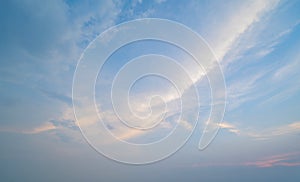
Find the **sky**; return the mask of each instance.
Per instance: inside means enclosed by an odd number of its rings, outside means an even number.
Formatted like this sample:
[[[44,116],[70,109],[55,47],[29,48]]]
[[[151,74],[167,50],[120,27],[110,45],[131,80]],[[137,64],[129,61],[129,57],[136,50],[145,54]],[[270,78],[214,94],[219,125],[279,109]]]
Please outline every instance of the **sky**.
[[[236,0],[224,1],[214,0],[184,1],[166,0],[144,1],[94,1],[60,0],[44,1],[30,0],[22,1],[0,1],[0,177],[1,181],[106,181],[110,182],[155,181],[207,181],[211,182],[228,181],[282,181],[295,182],[300,180],[300,71],[300,1],[292,0],[240,1]],[[163,41],[149,40],[135,41],[116,50],[105,62],[99,71],[97,66],[91,66],[86,69],[83,63],[86,57],[97,62],[98,54],[92,55],[94,46],[109,45],[115,32],[101,37],[108,29],[130,21],[144,18],[170,20],[200,35],[202,42],[194,44],[194,40],[176,34],[176,30],[155,26],[138,30],[150,33],[157,32],[185,41],[193,48],[207,48],[211,51],[203,52],[216,63],[203,68],[197,64],[193,58],[179,47]],[[221,116],[212,114],[212,108],[219,102],[211,103],[215,93],[226,99],[220,104],[226,108],[221,122],[213,123],[213,134],[219,129],[216,137],[208,137],[205,147],[199,151],[199,142],[202,135],[211,132],[205,129],[211,118]],[[154,144],[170,136],[172,142],[140,153],[114,143],[121,140],[128,144]],[[94,96],[88,99],[93,99],[99,118],[89,113],[93,108],[85,104],[86,100],[79,90],[86,90],[88,82],[94,82]],[[152,75],[139,78],[133,73],[147,71],[161,71],[169,77]],[[125,39],[140,32],[126,31],[126,26],[117,28],[115,33],[123,32],[120,39]],[[106,135],[102,135],[95,127],[105,126],[108,132],[120,140],[112,140]],[[136,79],[129,92],[126,83],[132,76]],[[164,152],[169,154],[158,161],[151,158]],[[81,69],[86,71],[81,74],[87,80],[76,82]],[[225,91],[221,82],[212,86],[212,80],[224,81]],[[135,165],[135,160],[139,162],[145,160],[153,163]],[[88,79],[89,73],[97,73],[94,80]],[[165,55],[155,59],[140,56]],[[222,71],[222,78],[216,76],[218,68]],[[178,136],[170,135],[175,129],[180,132]],[[153,126],[153,120],[161,121],[157,125]],[[127,159],[133,163],[124,165]]]

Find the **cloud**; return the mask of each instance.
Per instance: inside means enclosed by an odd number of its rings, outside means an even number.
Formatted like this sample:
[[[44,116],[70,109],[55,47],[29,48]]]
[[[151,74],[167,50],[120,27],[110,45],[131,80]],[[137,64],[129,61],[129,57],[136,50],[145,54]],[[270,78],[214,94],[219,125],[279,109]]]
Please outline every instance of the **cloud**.
[[[244,128],[228,122],[221,123],[220,122],[219,127],[237,135],[242,136],[250,137],[256,139],[260,140],[261,139],[272,139],[273,137],[289,135],[290,134],[300,133],[300,122],[298,121],[299,122],[295,122],[288,124],[284,125],[275,127],[272,127],[260,130],[256,129],[250,129],[249,127],[245,128]]]
[[[83,137],[80,131],[79,127],[75,121],[75,120],[72,107],[67,106],[65,107],[64,107],[63,111],[58,117],[54,117],[43,122],[38,122],[42,124],[36,124],[35,126],[23,128],[14,126],[0,127],[0,132],[11,133],[15,133],[25,135],[35,135],[42,134],[50,136],[53,139],[69,143],[71,142],[76,143],[84,143]]]
[[[225,64],[223,66],[227,80],[228,105],[227,109],[230,111],[236,109],[245,103],[254,101],[261,102],[261,104],[271,103],[269,101],[281,101],[292,96],[299,88],[297,71],[299,68],[298,60],[300,55],[295,47],[299,47],[299,43],[293,41],[293,43],[289,43],[289,48],[285,51],[285,41],[290,42],[297,33],[299,24],[299,20],[292,20],[287,22],[283,22],[281,13],[288,10],[281,11],[280,7],[284,8],[284,2],[279,2],[271,8],[259,17],[262,17],[252,25],[238,38],[236,42],[228,52],[224,58]],[[289,79],[293,77],[296,79]]]
[[[262,94],[265,94],[265,92],[259,92],[258,95],[253,93],[257,93],[254,91],[260,90],[260,86],[261,80],[270,70],[264,70],[260,72],[258,72],[255,74],[248,75],[243,77],[244,76],[238,77],[240,78],[233,81],[232,80],[230,84],[227,84],[227,96],[228,110],[233,110],[237,108],[242,104],[248,101],[250,101],[256,98]]]
[[[220,20],[221,21],[211,22],[206,27],[206,39],[212,48],[224,71],[227,70],[231,63],[237,60],[237,58],[242,56],[245,51],[254,45],[249,46],[249,41],[252,44],[254,38],[249,35],[256,34],[261,30],[252,31],[257,25],[266,23],[264,17],[268,15],[272,10],[276,9],[279,2],[278,0],[272,1],[245,1],[234,4],[220,6],[216,7],[221,9],[225,12],[220,12],[216,11],[207,18]],[[249,75],[252,77],[238,77],[237,81],[227,87],[228,91],[228,101],[234,103],[233,109],[245,102],[252,99],[244,97],[242,100],[240,96],[246,96],[256,85],[256,81],[260,79],[265,74],[265,70],[259,74]],[[190,65],[189,69],[194,84],[198,84],[206,75],[200,68],[194,65]],[[226,9],[230,6],[230,11]],[[231,74],[229,71],[229,73],[225,72],[225,74]],[[204,71],[208,72],[211,70],[206,70]],[[236,16],[241,15],[243,16]]]
[[[10,111],[3,110],[6,114],[1,123],[1,131],[24,133],[39,133],[49,131],[57,131],[71,124],[74,118],[70,120],[61,118],[65,113],[65,108],[71,106],[71,99],[69,96],[71,92],[73,72],[78,58],[86,44],[93,38],[102,31],[115,23],[119,10],[117,3],[110,1],[98,1],[93,3],[74,1],[53,0],[48,2],[32,1],[21,2],[12,0],[12,1],[0,1],[1,42],[0,45],[0,60],[1,64],[0,73],[0,79],[1,85],[6,88],[1,90],[1,96],[9,98],[5,100],[16,100],[18,105],[9,107],[5,103],[1,103],[1,108],[5,108]],[[28,114],[22,121],[22,113],[31,111],[36,112],[36,114]],[[15,119],[18,125],[11,122]],[[62,102],[53,102],[50,100],[57,100]]]
[[[232,124],[225,122],[221,123],[219,123],[218,126],[222,129],[227,129],[229,132],[237,134],[240,134],[240,130],[235,126]]]
[[[278,166],[285,166],[287,167],[300,166],[300,153],[298,152],[293,152],[295,153],[290,153],[275,155],[267,157],[263,158],[265,159],[255,161],[253,162],[247,162],[243,164],[246,166],[255,166],[260,168],[264,168]]]
[[[269,81],[272,83],[273,87],[267,89],[270,90],[274,90],[276,89],[281,91],[279,92],[275,92],[269,93],[269,97],[261,103],[261,105],[272,104],[276,102],[277,103],[284,101],[291,97],[299,91],[300,87],[300,76],[298,71],[300,67],[299,61],[300,57],[300,55],[298,49],[299,43],[298,43],[292,47],[284,57],[279,59],[286,61],[277,65],[278,68],[272,72],[272,76]]]
[[[220,62],[226,78],[227,90],[227,110],[231,111],[236,109],[245,103],[253,101],[256,99],[269,96],[275,93],[279,86],[285,84],[277,82],[266,88],[266,84],[275,81],[268,77],[275,72],[278,78],[281,73],[286,73],[282,82],[290,75],[294,73],[297,68],[295,64],[288,62],[284,68],[278,68],[278,62],[282,63],[279,59],[285,59],[277,56],[278,52],[285,52],[281,50],[277,50],[279,45],[289,36],[295,31],[299,24],[299,20],[286,22],[282,22],[282,12],[286,2],[276,1],[245,1],[238,3],[234,3],[222,6],[222,11],[215,11],[209,15],[210,20],[203,26],[203,32],[206,34],[205,38],[210,44]],[[281,96],[289,97],[290,93],[295,93],[296,89],[290,87],[296,87],[300,84],[294,83],[294,85],[289,85],[288,91],[281,94],[277,93]],[[274,52],[275,57],[262,60],[263,57]],[[236,11],[230,11],[226,9],[230,7]],[[297,58],[291,58],[289,59],[297,60]],[[221,8],[218,5],[215,9]],[[200,79],[204,76],[201,76],[197,79]],[[257,102],[263,102],[261,99]],[[242,16],[237,16],[238,13]],[[260,66],[253,66],[255,64]]]
[[[276,35],[271,37],[270,40],[266,39],[268,40],[261,41],[256,44],[258,44],[257,47],[259,47],[260,51],[259,49],[257,55],[259,57],[263,57],[269,54],[275,50],[276,50],[276,46],[278,46],[284,39],[286,37],[291,34],[298,25],[299,25],[300,21],[297,21],[297,22],[293,24],[287,28],[284,29],[278,32],[277,33]]]
[[[85,1],[84,2],[78,1],[68,1],[67,4],[69,8],[69,17],[72,21],[73,32],[76,33],[76,40],[78,44],[84,48],[98,35],[103,31],[116,23],[119,14],[121,10],[119,6],[119,2],[115,1],[91,1],[93,2]]]
[[[261,17],[276,7],[278,1],[256,1],[251,3],[247,2],[238,4],[235,12],[230,13],[226,14],[224,25],[219,23],[220,28],[215,27],[211,34],[211,41],[212,46],[215,51],[217,57],[222,61],[226,54],[229,53],[232,48],[234,48],[236,42],[238,42],[240,38],[246,32],[256,23],[259,22]],[[188,85],[188,88],[192,86],[201,80],[206,74],[193,74],[193,72],[190,74],[193,75],[192,83]],[[171,102],[177,99],[180,99],[181,95],[175,96],[177,97],[172,96],[170,102]],[[238,130],[231,128],[230,131],[238,133]],[[255,81],[261,77],[254,77],[253,83],[252,88]],[[237,14],[242,14],[245,16],[237,16]],[[168,94],[163,92],[164,96],[168,96]],[[134,105],[142,105],[140,102]],[[145,109],[142,107],[136,107],[140,109]],[[194,72],[198,73],[198,69]],[[242,90],[241,92],[238,94],[242,94]],[[111,126],[114,128],[116,126]],[[134,136],[133,134],[129,136]],[[233,96],[238,97],[239,96]]]
[[[291,153],[286,153],[275,155],[268,156],[261,159],[256,160],[248,162],[218,162],[216,163],[212,162],[208,163],[206,162],[200,163],[196,163],[192,166],[197,168],[199,167],[218,166],[216,167],[225,166],[234,166],[232,167],[241,166],[252,166],[260,168],[267,168],[271,167],[280,166],[289,167],[300,166],[300,152],[289,152]]]
[[[0,132],[8,132],[12,133],[27,134],[37,134],[50,131],[57,129],[55,125],[54,125],[50,122],[45,122],[45,123],[39,126],[35,127],[31,129],[27,129],[13,128],[0,128]]]
[[[118,5],[111,3],[97,3],[91,7],[91,5],[87,3],[69,2],[65,5],[71,9],[68,10],[71,16],[66,18],[71,19],[74,24],[68,25],[73,28],[69,35],[76,40],[76,42],[83,46],[92,39],[105,28],[114,24],[114,23],[119,12]],[[212,34],[213,40],[213,46],[216,51],[217,56],[220,60],[227,54],[237,40],[252,26],[255,22],[259,21],[260,17],[274,7],[276,3],[262,2],[258,1],[254,3],[242,3],[235,9],[245,15],[244,17],[236,16],[236,12],[227,14],[225,21],[226,25],[221,29],[215,29],[218,30],[222,30]],[[44,94],[50,98],[62,101],[70,105],[70,98],[69,98],[63,94],[59,94],[56,92],[43,91]],[[125,129],[124,131],[112,125],[115,131],[120,130],[118,133],[126,138],[140,135],[140,132],[132,132],[130,135]],[[172,102],[181,96],[173,96],[172,94],[164,93],[169,102]],[[203,78],[204,73],[193,75],[193,82],[196,83]],[[59,120],[55,119],[51,121],[57,125],[60,123],[68,123],[69,120]],[[90,118],[89,122],[98,121],[94,118]],[[183,123],[186,128],[190,128],[185,122]],[[105,13],[109,10],[111,10],[108,15]],[[111,117],[108,121],[114,121]],[[102,23],[106,19],[107,19],[106,23]],[[138,107],[140,109],[144,109],[146,108]],[[176,112],[172,110],[171,113]],[[230,130],[234,132],[234,129]]]
[[[41,89],[41,92],[47,96],[48,97],[52,99],[54,99],[62,102],[65,103],[70,106],[72,105],[72,98],[63,94],[58,93],[51,91]]]
[[[222,16],[222,22],[215,27],[211,27],[211,32],[208,39],[211,44],[214,51],[219,61],[224,61],[223,59],[235,46],[235,45],[247,31],[255,25],[255,23],[259,22],[264,15],[276,7],[279,1],[275,0],[273,1],[243,1],[242,3],[238,3],[234,5],[234,11],[231,10],[233,9],[231,6],[230,11],[227,11],[227,6],[223,7],[226,14],[218,14]]]
[[[53,124],[49,122],[46,122],[46,123],[42,125],[37,127],[30,130],[25,130],[21,131],[21,133],[26,134],[36,134],[49,131],[56,129],[58,128]]]
[[[168,0],[155,0],[156,3],[160,4],[166,2]]]
[[[228,93],[227,102],[227,109],[230,111],[236,109],[244,103],[272,94],[278,88],[278,84],[265,88],[267,81],[267,84],[274,81],[268,76],[274,72],[282,72],[289,73],[282,68],[278,68],[277,62],[282,58],[275,57],[276,61],[270,60],[260,60],[265,56],[276,50],[278,45],[283,42],[283,40],[293,32],[298,25],[299,21],[286,24],[279,20],[282,18],[277,13],[282,5],[279,1],[269,2],[265,1],[264,3],[255,3],[251,6],[253,10],[247,12],[253,12],[251,24],[245,24],[245,29],[234,40],[227,49],[222,49],[225,54],[220,54],[223,59],[222,64],[227,81],[227,95]],[[287,69],[293,67],[295,70],[295,65],[288,63]],[[275,63],[267,65],[267,64],[272,61]],[[217,40],[214,44],[218,45]],[[252,66],[255,64],[260,66]],[[287,96],[289,94],[283,94]],[[264,92],[261,91],[263,88]]]
[[[292,76],[290,75],[297,71],[300,66],[299,61],[298,61],[300,57],[300,55],[298,56],[291,60],[293,61],[287,63],[283,66],[277,70],[276,71],[273,76],[273,79],[278,80],[276,81],[281,80],[284,78],[286,78]]]
[[[0,46],[0,59],[1,63],[0,74],[1,79],[12,83],[25,84],[29,87],[33,87],[44,88],[46,91],[49,87],[57,89],[55,92],[64,93],[70,92],[71,88],[73,72],[80,55],[87,44],[101,32],[110,26],[114,25],[119,11],[118,5],[112,1],[94,1],[93,3],[87,2],[72,1],[54,0],[46,3],[42,3],[36,0],[23,2],[13,1],[6,2],[1,0],[0,10],[1,14],[0,19],[2,25],[0,37],[1,41]]]
[[[194,128],[190,122],[189,124],[189,122],[184,120],[180,120],[179,123],[187,130],[192,131],[193,127]]]
[[[37,13],[42,13],[35,23],[32,19],[32,30],[25,31],[21,33],[16,31],[15,20],[10,26],[12,31],[4,32],[8,34],[16,33],[7,37],[20,37],[15,40],[24,40],[23,43],[7,41],[21,52],[27,55],[26,62],[34,68],[36,62],[46,61],[44,69],[50,65],[51,60],[55,60],[55,64],[51,70],[60,69],[54,73],[60,72],[62,65],[65,65],[63,60],[68,60],[77,57],[69,55],[79,55],[83,47],[104,29],[114,24],[118,19],[120,11],[120,4],[111,2],[104,2],[90,3],[71,1],[64,2],[62,1],[54,1],[49,6],[50,10],[47,12],[42,4],[37,5],[43,9]],[[254,2],[245,2],[237,3],[234,9],[237,11],[228,12],[223,16],[219,15],[219,18],[224,18],[224,20],[208,31],[211,33],[208,38],[219,59],[224,61],[225,56],[229,54],[231,50],[235,48],[235,44],[240,41],[242,36],[248,31],[267,13],[276,7],[279,1],[256,1]],[[44,80],[50,81],[52,87],[64,90],[63,91],[49,91],[45,88],[42,93],[49,98],[61,101],[70,105],[72,99],[65,93],[71,90],[65,86],[67,81],[62,81],[62,75],[53,74],[55,77],[38,73],[44,76],[39,77],[38,82],[44,84]],[[256,82],[264,75],[262,74],[241,81],[249,83],[247,87],[238,83],[234,86],[230,88],[232,92],[230,96],[237,105],[250,99],[245,97],[256,85]],[[62,128],[75,128],[71,120],[59,117],[55,117],[49,120],[45,119],[46,123],[29,131],[47,131],[47,128],[56,127],[55,129]],[[29,15],[33,20],[37,14],[32,14],[32,7],[29,2],[24,8],[18,16]],[[196,71],[191,73],[193,76],[192,82],[196,83],[205,76],[202,72],[200,73]],[[125,138],[138,136],[141,134],[135,131],[129,134],[124,130],[118,132]],[[175,100],[181,96],[164,93],[168,103]],[[220,126],[227,129],[231,132],[238,134],[240,130],[231,126],[226,126],[221,124]],[[43,36],[39,41],[39,38],[34,39],[32,34]],[[179,111],[173,108],[173,110],[169,110],[170,114]],[[42,31],[38,27],[50,27]],[[97,121],[95,118],[91,118],[89,122]],[[37,77],[37,73],[33,72],[33,77]],[[115,121],[108,117],[107,121]],[[188,125],[183,123],[186,128],[190,128]],[[116,132],[119,129],[112,126]],[[145,110],[145,107],[136,107]],[[48,54],[41,55],[44,51]],[[282,33],[282,36],[290,32]],[[50,58],[44,58],[51,54]],[[9,69],[12,70],[23,70],[21,69]],[[136,105],[142,104],[139,101]],[[34,40],[32,44],[29,40]],[[23,54],[18,54],[21,58]],[[28,84],[37,84],[34,82]],[[43,47],[37,46],[38,45],[43,45]],[[49,38],[50,42],[47,45]],[[65,53],[66,48],[68,53]],[[16,13],[15,10],[12,14]],[[38,68],[41,68],[39,64]]]
[[[214,26],[208,26],[208,33],[207,39],[211,46],[217,58],[224,70],[228,67],[229,63],[233,63],[237,58],[233,56],[240,56],[244,50],[235,51],[236,46],[242,39],[244,35],[248,32],[259,22],[263,19],[265,15],[275,8],[276,8],[279,1],[254,1],[248,2],[244,1],[231,6],[235,8],[227,5],[223,7],[222,11],[226,13],[218,13],[214,14],[215,18],[220,20],[219,24],[214,23],[210,23]],[[207,146],[216,134],[218,130],[218,123],[208,122],[208,124],[201,139],[199,144],[200,148],[206,148],[202,146]],[[249,87],[254,86],[255,79],[259,79],[259,77],[253,77],[253,84]],[[209,74],[214,69],[210,69],[205,71]],[[243,102],[240,98],[238,103],[244,102],[247,98],[245,97]],[[201,80],[204,76],[200,76],[196,83]],[[232,132],[238,132],[237,130],[231,129]],[[242,91],[237,94],[246,94]],[[225,8],[230,7],[230,11]],[[229,96],[229,101],[233,101],[231,99]],[[248,49],[248,46],[243,48]],[[236,104],[235,103],[236,107],[240,104]],[[234,97],[238,97],[235,94]],[[232,11],[233,8],[235,11]],[[230,59],[226,58],[230,57]],[[233,91],[237,91],[237,89]]]

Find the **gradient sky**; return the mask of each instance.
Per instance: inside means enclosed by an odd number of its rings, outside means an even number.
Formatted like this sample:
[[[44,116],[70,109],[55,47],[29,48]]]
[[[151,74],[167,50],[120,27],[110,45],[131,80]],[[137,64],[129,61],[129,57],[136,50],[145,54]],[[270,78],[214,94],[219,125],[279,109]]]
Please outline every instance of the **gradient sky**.
[[[0,147],[0,181],[137,181],[252,181],[300,181],[300,175],[300,50],[300,1],[295,0],[245,1],[178,1],[172,0],[140,1],[92,1],[64,0],[40,1],[34,0],[22,1],[0,1]],[[223,71],[227,89],[226,111],[221,129],[213,142],[203,151],[198,151],[198,144],[203,128],[203,124],[198,125],[188,143],[176,153],[163,161],[143,166],[127,165],[113,161],[97,153],[84,139],[75,121],[72,104],[72,84],[75,68],[82,52],[94,38],[109,27],[130,20],[147,17],[168,19],[184,24],[201,35],[209,44],[217,57]],[[186,65],[197,79],[197,69],[189,64],[188,58],[169,45],[150,41],[143,41],[124,47],[113,55],[103,69],[103,76],[96,81],[96,100],[101,104],[104,121],[115,135],[132,142],[148,142],[161,137],[169,126],[157,131],[152,138],[136,133],[127,133],[116,125],[115,118],[111,114],[105,95],[116,72],[125,64],[127,60],[146,53],[165,54]],[[133,98],[139,109],[145,95],[161,93],[173,94],[168,83],[149,78],[145,82],[133,88]],[[202,97],[206,99],[207,81],[199,82],[196,78],[195,83],[198,89],[203,92]],[[203,122],[206,116],[203,111]]]

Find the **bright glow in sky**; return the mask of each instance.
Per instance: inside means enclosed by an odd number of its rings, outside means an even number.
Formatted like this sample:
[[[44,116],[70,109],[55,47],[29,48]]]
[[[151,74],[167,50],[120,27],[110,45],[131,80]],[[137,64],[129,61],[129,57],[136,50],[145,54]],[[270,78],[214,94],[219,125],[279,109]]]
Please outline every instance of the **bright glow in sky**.
[[[0,1],[0,147],[0,181],[173,181],[300,181],[300,175],[300,71],[300,0],[267,0],[241,1],[237,0],[225,1],[214,0],[192,1],[157,0],[153,1],[79,1],[75,0],[31,1],[11,1]],[[226,110],[223,123],[218,124],[220,130],[214,141],[203,151],[198,151],[198,144],[209,114],[210,91],[209,82],[201,68],[191,61],[191,57],[174,46],[162,42],[149,40],[136,42],[123,47],[113,54],[105,64],[97,79],[95,87],[95,98],[101,116],[108,129],[117,137],[126,141],[136,143],[154,142],[166,136],[174,127],[179,116],[180,104],[178,100],[181,96],[167,80],[154,76],[141,79],[132,87],[129,95],[132,110],[142,115],[150,114],[149,101],[153,95],[162,95],[167,102],[167,110],[163,107],[160,99],[152,100],[153,112],[158,113],[156,117],[166,114],[167,118],[157,129],[146,134],[136,130],[127,130],[118,124],[118,117],[112,112],[110,100],[110,87],[115,75],[130,59],[146,54],[157,54],[164,55],[176,60],[188,70],[192,81],[200,93],[199,98],[201,105],[199,123],[190,139],[180,150],[168,158],[159,162],[143,166],[127,165],[115,162],[97,153],[84,139],[74,117],[72,101],[72,85],[75,69],[82,52],[96,36],[110,27],[136,18],[161,18],[178,22],[190,28],[204,38],[214,52],[223,72],[226,83]],[[187,119],[181,122],[182,128],[188,131],[192,129],[191,121]],[[86,125],[93,123],[96,118],[87,118]],[[194,104],[190,103],[188,110],[196,109]],[[132,121],[132,115],[125,115]]]

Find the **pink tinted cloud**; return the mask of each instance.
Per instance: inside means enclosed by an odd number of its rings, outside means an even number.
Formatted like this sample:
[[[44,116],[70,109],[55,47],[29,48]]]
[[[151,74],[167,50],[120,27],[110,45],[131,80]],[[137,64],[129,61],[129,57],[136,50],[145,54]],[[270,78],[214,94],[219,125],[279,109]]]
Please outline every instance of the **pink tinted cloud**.
[[[277,155],[270,156],[265,158],[264,159],[251,162],[248,162],[244,163],[244,165],[249,166],[254,166],[263,168],[277,166],[285,166],[289,167],[296,166],[300,166],[300,152],[295,152],[293,153],[289,153]]]
[[[216,163],[212,162],[206,163],[208,162],[200,163],[196,163],[192,166],[195,167],[199,167],[218,166],[252,166],[261,168],[265,168],[277,166],[284,166],[289,167],[300,166],[300,152],[294,152],[292,153],[287,153],[276,155],[269,156],[261,159],[259,160],[241,163],[237,162],[218,162]]]

